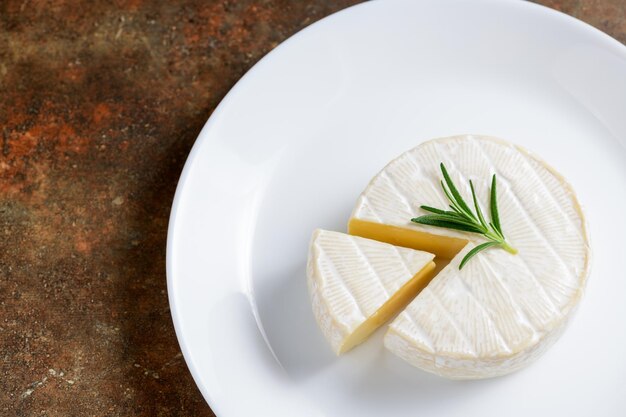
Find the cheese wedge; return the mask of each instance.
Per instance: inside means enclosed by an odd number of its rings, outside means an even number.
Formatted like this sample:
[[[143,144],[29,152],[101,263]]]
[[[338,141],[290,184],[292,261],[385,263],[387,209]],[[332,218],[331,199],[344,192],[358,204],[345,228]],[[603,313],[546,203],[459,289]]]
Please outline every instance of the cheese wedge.
[[[307,266],[307,280],[314,314],[320,328],[336,354],[342,353],[359,344],[380,326],[404,308],[429,281],[436,264],[432,262],[434,255],[410,249],[400,248],[384,243],[332,231],[316,230],[312,236]]]
[[[395,159],[376,175],[358,200],[349,222],[349,233],[430,252],[451,261],[390,325],[384,343],[389,350],[419,368],[446,377],[458,379],[473,379],[499,376],[519,369],[534,360],[556,341],[574,311],[583,292],[590,265],[590,250],[584,218],[574,192],[561,176],[539,159],[519,147],[494,138],[466,135],[433,140],[422,144]],[[498,202],[502,227],[508,242],[520,252],[515,256],[495,247],[481,252],[459,270],[458,265],[467,251],[484,241],[481,235],[415,224],[409,219],[425,213],[419,205],[445,208],[449,204],[441,189],[439,164],[443,162],[466,201],[471,202],[468,179],[474,182],[479,202],[488,204],[491,176],[497,174]],[[483,213],[489,213],[489,208],[483,205]]]

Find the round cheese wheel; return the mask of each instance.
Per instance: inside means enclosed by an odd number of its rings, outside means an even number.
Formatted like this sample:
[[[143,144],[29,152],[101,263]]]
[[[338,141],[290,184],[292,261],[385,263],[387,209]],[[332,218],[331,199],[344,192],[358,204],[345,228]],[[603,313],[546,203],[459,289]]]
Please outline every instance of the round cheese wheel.
[[[485,136],[463,135],[428,141],[401,155],[375,176],[359,198],[349,223],[349,233],[435,253],[440,263],[448,264],[390,325],[384,343],[389,350],[418,368],[446,377],[458,379],[473,379],[499,376],[522,368],[538,357],[557,340],[581,299],[589,271],[591,254],[585,220],[572,187],[552,168],[536,156],[511,143]],[[492,175],[497,175],[497,200],[501,225],[506,239],[518,252],[515,256],[496,246],[481,252],[459,269],[460,260],[474,247],[486,241],[483,235],[412,223],[410,219],[427,213],[420,206],[447,208],[449,203],[442,189],[440,163],[444,164],[466,202],[473,208],[469,179],[473,182],[482,211],[489,221],[489,206]]]

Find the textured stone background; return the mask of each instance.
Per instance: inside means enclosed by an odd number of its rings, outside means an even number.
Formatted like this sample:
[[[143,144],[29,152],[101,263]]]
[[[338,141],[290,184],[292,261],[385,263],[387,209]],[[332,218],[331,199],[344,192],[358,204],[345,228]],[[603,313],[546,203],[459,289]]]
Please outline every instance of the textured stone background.
[[[0,416],[213,416],[188,374],[175,338],[167,302],[164,259],[167,222],[175,186],[187,154],[202,125],[226,92],[258,59],[297,30],[356,1],[301,1],[275,0],[253,1],[153,1],[1,0],[0,11]],[[575,16],[626,42],[626,0],[541,0],[545,4]]]

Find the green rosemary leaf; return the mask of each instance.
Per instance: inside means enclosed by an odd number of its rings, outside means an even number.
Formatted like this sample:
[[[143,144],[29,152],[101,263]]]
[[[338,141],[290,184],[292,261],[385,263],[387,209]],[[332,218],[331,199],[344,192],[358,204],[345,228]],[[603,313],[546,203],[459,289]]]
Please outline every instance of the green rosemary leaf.
[[[451,213],[450,211],[446,211],[444,210],[438,209],[428,206],[422,205],[420,208],[426,211],[438,214],[442,214]]]
[[[450,201],[451,203],[449,206],[455,214],[456,214],[466,221],[473,223],[475,222],[475,217],[471,216],[466,213],[458,206],[449,192],[443,181],[441,181],[441,185],[444,192]],[[447,212],[450,213],[452,212]]]
[[[491,215],[491,219],[494,227],[501,236],[503,236],[503,234],[500,222],[498,209],[497,204],[496,174],[494,174],[492,178],[491,191],[490,203]]]
[[[448,216],[467,222],[467,219],[461,215],[455,210],[453,211],[449,211],[443,210],[428,206],[420,206],[422,207],[419,207],[428,212]]]
[[[429,221],[443,221],[464,224],[469,226],[476,227],[476,223],[467,220],[456,213],[451,213],[450,212],[443,214],[432,214],[424,215],[417,218],[424,218]]]
[[[494,241],[490,241],[485,243],[484,243],[475,247],[466,254],[466,255],[461,262],[459,266],[459,270],[462,269],[465,264],[474,256],[480,252],[490,247],[494,246],[499,245],[499,243]]]
[[[463,199],[450,177],[443,163],[441,163],[440,166],[442,172],[446,183],[455,201],[460,209],[472,218],[475,218],[469,207]]]
[[[486,229],[488,229],[488,227],[484,218],[481,210],[479,205],[477,201],[475,190],[472,181],[470,180],[469,182],[473,200],[477,215],[480,222],[482,226]]]
[[[453,217],[440,215],[426,215],[411,219],[411,221],[415,223],[433,226],[458,230],[470,232],[475,233],[482,233],[481,229],[478,228],[474,225]]]
[[[464,214],[462,210],[455,201],[453,196],[450,193],[450,192],[442,180],[440,182],[443,190],[451,204],[449,205],[452,209],[460,214],[467,216],[468,215]]]

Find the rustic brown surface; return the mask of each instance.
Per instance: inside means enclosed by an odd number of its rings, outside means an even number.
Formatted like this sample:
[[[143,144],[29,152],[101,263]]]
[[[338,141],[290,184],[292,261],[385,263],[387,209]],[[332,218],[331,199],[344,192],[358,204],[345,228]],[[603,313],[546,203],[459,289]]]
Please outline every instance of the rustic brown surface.
[[[355,1],[184,1],[174,5],[169,2],[128,1],[23,0],[0,2],[0,353],[0,415],[14,416],[209,416],[213,415],[197,390],[180,355],[170,319],[164,271],[166,229],[171,201],[184,160],[201,126],[227,91],[260,57],[297,30]],[[544,0],[545,4],[575,16],[626,42],[625,0]]]
[[[540,0],[535,2],[560,11],[575,17],[593,26],[610,35],[626,45],[626,0]]]

